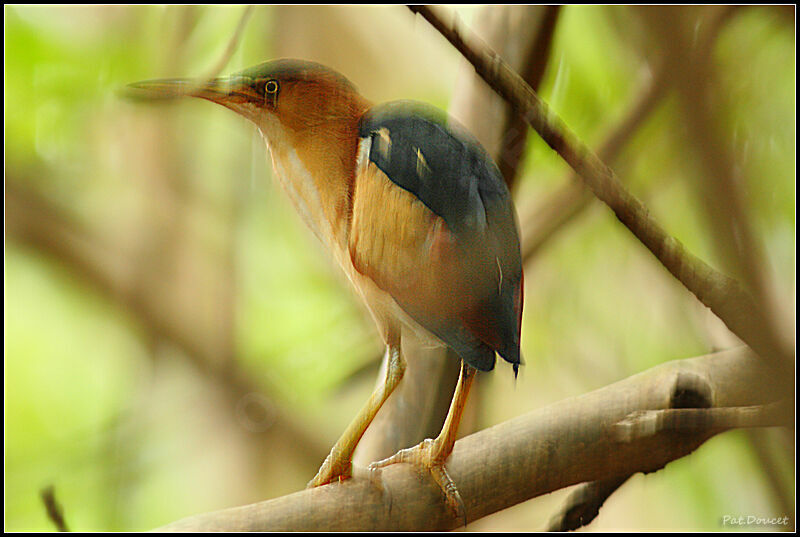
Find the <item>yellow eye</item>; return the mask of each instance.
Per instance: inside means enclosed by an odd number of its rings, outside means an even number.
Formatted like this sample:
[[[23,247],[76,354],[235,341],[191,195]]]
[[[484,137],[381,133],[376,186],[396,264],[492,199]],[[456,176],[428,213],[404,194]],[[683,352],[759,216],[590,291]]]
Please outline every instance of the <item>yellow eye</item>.
[[[265,86],[264,90],[266,94],[271,95],[277,94],[279,89],[279,85],[277,81],[275,80],[269,80],[265,85]]]

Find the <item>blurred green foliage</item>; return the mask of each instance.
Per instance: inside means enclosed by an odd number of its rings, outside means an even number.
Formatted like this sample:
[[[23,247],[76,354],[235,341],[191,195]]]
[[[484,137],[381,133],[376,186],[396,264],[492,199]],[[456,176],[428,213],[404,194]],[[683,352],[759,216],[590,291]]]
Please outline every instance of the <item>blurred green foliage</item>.
[[[326,450],[371,391],[375,364],[382,348],[370,319],[274,185],[262,142],[252,127],[225,110],[200,102],[144,106],[123,101],[118,90],[136,79],[203,74],[222,55],[242,15],[242,7],[5,7],[5,135],[6,182],[32,190],[103,241],[96,253],[117,260],[125,252],[124,283],[154,262],[156,279],[138,282],[150,294],[165,297],[155,313],[196,319],[205,347],[229,349],[250,387],[269,399],[264,429],[242,417],[242,406],[225,407],[221,386],[177,344],[154,339],[135,308],[38,244],[7,235],[5,258],[5,529],[52,530],[37,492],[52,483],[71,530],[145,530],[194,513],[281,495],[301,488],[319,460],[305,456],[297,438],[314,438]],[[698,304],[604,208],[596,205],[555,239],[527,269],[523,351],[527,364],[515,385],[505,368],[483,378],[481,424],[487,426],[556,400],[586,392],[668,360],[684,358],[735,344],[719,321]],[[736,16],[721,33],[714,56],[721,84],[719,115],[744,183],[750,214],[764,243],[775,288],[794,327],[795,261],[795,49],[793,21],[772,10],[752,8]],[[341,69],[376,100],[406,96],[446,106],[456,81],[457,55],[401,8],[312,8],[303,26],[281,26],[297,19],[289,7],[257,7],[225,72],[281,55],[313,58]],[[778,516],[767,483],[743,433],[727,433],[656,475],[637,476],[611,500],[592,528],[717,530],[723,513]],[[636,47],[636,17],[624,8],[564,7],[541,94],[582,139],[598,145],[634,100],[648,55]],[[626,145],[614,168],[663,225],[692,251],[715,266],[719,263],[694,185],[704,180],[687,149],[678,101],[670,95]],[[534,135],[517,197],[522,201],[543,199],[567,177],[567,166]],[[554,494],[482,520],[476,527],[488,529],[541,529],[563,495]],[[334,27],[339,42],[313,41],[325,23]],[[174,245],[196,253],[171,257]],[[468,21],[479,11],[463,7],[460,14]],[[407,56],[382,58],[381,47]],[[214,372],[229,368],[222,357]]]

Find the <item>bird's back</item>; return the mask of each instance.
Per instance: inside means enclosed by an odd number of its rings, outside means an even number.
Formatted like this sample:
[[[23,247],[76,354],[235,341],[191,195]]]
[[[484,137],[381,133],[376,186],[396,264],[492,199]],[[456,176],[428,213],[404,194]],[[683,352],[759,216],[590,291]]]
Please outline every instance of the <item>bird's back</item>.
[[[496,352],[516,367],[519,362],[519,337],[522,300],[522,274],[517,223],[509,192],[495,164],[475,139],[441,112],[430,106],[409,101],[397,101],[372,107],[362,118],[359,125],[360,142],[357,163],[349,252],[353,266],[391,296],[411,318],[451,347],[469,364],[481,370],[492,369]]]

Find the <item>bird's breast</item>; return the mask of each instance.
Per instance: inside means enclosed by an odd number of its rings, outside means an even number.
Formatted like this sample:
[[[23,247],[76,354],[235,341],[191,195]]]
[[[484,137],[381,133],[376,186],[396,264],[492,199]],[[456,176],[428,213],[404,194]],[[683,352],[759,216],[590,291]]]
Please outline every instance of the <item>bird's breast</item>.
[[[408,327],[426,342],[436,343],[440,342],[410,317],[398,303],[392,290],[400,285],[410,295],[424,294],[419,286],[422,281],[435,285],[437,278],[420,278],[426,271],[419,269],[428,262],[431,239],[441,224],[438,219],[407,191],[397,188],[364,157],[369,148],[369,139],[360,140],[354,156],[355,177],[352,191],[345,194],[352,212],[346,220],[336,208],[342,205],[342,190],[330,186],[343,182],[332,170],[314,170],[306,161],[305,155],[274,134],[264,137],[270,150],[274,170],[279,182],[303,220],[325,246],[366,304],[384,338],[400,326]]]
[[[394,302],[390,296],[378,288],[367,278],[358,272],[353,265],[347,245],[348,229],[336,226],[329,219],[330,210],[326,210],[318,181],[295,149],[281,139],[281,133],[270,132],[270,136],[263,136],[269,149],[276,177],[297,211],[301,218],[323,244],[351,282],[380,324],[382,319],[389,317],[395,308]]]
[[[294,149],[276,144],[271,144],[268,140],[274,170],[280,184],[290,199],[301,218],[320,240],[329,245],[332,240],[333,236],[331,227],[327,221],[318,190],[313,177]]]

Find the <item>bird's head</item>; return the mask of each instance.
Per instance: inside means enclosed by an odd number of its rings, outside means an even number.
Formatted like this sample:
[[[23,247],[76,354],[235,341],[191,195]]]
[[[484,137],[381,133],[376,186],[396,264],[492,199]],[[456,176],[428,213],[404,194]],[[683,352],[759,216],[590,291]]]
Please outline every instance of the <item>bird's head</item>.
[[[313,128],[322,128],[336,121],[358,116],[366,106],[353,84],[342,75],[326,66],[314,62],[289,59],[282,59],[263,63],[226,77],[207,80],[185,79],[166,79],[143,81],[129,85],[130,95],[154,99],[164,99],[188,96],[205,99],[222,105],[236,112],[256,124],[269,141],[277,137],[302,133]]]

